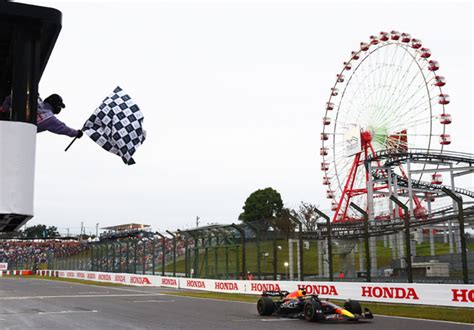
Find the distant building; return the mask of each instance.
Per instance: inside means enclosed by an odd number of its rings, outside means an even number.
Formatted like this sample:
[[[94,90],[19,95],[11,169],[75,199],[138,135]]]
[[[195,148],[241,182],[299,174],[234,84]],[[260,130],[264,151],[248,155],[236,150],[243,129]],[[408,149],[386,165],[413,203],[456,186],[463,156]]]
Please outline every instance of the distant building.
[[[130,223],[128,224],[124,224],[106,227],[100,228],[106,231],[102,233],[100,235],[100,239],[112,239],[130,237],[148,236],[148,235],[152,234],[151,231],[150,225],[134,223]]]

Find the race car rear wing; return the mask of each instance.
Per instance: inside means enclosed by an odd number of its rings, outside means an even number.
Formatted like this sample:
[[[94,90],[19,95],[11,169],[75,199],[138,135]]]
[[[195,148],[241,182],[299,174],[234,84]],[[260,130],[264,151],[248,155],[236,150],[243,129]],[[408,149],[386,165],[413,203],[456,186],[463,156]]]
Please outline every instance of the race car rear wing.
[[[274,297],[278,297],[282,298],[287,296],[290,292],[286,291],[263,291],[262,294],[262,296]]]

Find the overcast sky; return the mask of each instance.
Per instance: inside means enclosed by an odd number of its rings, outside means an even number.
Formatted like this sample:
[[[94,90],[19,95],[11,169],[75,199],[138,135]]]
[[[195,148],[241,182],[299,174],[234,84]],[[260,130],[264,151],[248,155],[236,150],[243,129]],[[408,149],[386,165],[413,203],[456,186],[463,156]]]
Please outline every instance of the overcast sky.
[[[74,128],[80,128],[101,101],[119,84],[143,110],[147,139],[134,156],[137,165],[125,166],[120,158],[103,150],[85,135],[65,153],[69,138],[48,133],[40,133],[37,139],[35,193],[35,216],[28,225],[42,223],[59,227],[60,231],[78,232],[82,220],[88,232],[94,232],[96,223],[101,227],[130,222],[146,223],[159,230],[193,227],[197,215],[203,224],[236,222],[246,198],[257,189],[272,187],[280,192],[286,207],[296,207],[302,201],[318,204],[324,209],[331,207],[325,196],[319,157],[321,120],[331,87],[349,54],[372,34],[393,29],[411,34],[432,50],[433,58],[440,62],[440,73],[447,78],[446,91],[453,100],[446,110],[453,115],[453,123],[449,129],[454,141],[448,149],[472,152],[472,5],[467,2],[316,2],[282,1],[156,1],[151,2],[113,1],[24,1],[56,8],[63,12],[63,28],[40,84],[40,92],[43,97],[55,92],[62,95],[67,107],[58,117]]]

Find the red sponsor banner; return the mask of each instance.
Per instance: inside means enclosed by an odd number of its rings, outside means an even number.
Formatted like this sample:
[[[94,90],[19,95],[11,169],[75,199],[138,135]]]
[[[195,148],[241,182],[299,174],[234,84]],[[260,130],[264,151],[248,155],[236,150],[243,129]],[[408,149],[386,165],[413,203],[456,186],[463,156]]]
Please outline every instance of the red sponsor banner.
[[[179,281],[177,278],[165,277],[161,277],[161,286],[165,287],[169,287],[178,288],[179,286]]]
[[[452,295],[452,301],[455,302],[474,303],[474,288],[472,289],[451,289]]]
[[[206,289],[206,285],[204,280],[200,280],[186,279],[185,282],[185,287],[189,288],[193,288]]]
[[[416,291],[413,287],[408,287],[408,288],[392,286],[388,287],[372,286],[361,286],[361,297],[378,298],[384,298],[410,300],[419,300],[419,297]]]
[[[102,274],[98,274],[98,280],[101,281],[112,281],[112,277],[111,274],[106,274],[100,273]]]
[[[114,282],[125,283],[126,283],[126,276],[124,275],[118,275],[118,274],[114,276]]]
[[[260,294],[264,291],[282,291],[280,284],[277,282],[270,283],[260,282],[249,282],[250,286],[250,293],[256,294]]]
[[[214,289],[217,291],[234,291],[238,292],[239,290],[239,285],[236,283],[238,282],[226,281],[215,281],[214,285]]]
[[[298,290],[305,290],[307,294],[314,294],[328,296],[338,296],[339,294],[337,290],[335,285],[328,285],[312,283],[307,283],[305,284],[298,284]]]
[[[130,276],[130,280],[129,282],[130,284],[141,285],[151,285],[151,283],[149,279],[147,277],[143,276]]]

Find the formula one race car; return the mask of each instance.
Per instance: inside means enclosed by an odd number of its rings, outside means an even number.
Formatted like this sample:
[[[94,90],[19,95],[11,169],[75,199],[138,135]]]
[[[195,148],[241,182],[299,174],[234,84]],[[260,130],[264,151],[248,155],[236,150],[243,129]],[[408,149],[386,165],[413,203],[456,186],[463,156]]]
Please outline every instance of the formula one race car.
[[[298,290],[291,293],[287,291],[267,291],[263,292],[261,297],[257,303],[257,310],[259,314],[263,316],[276,315],[284,317],[297,318],[305,319],[309,321],[334,320],[340,320],[357,321],[360,319],[374,319],[371,311],[366,307],[362,312],[362,307],[357,301],[351,300],[347,300],[342,308],[327,300],[322,300],[316,295],[307,295],[304,290]]]

